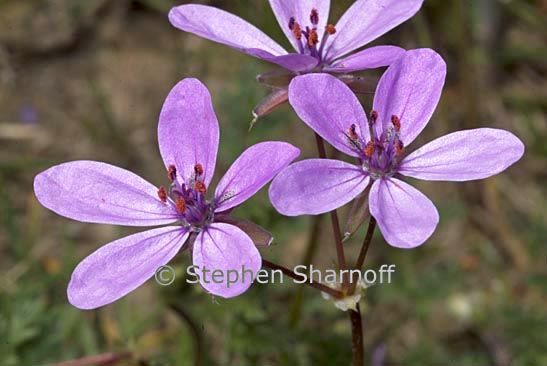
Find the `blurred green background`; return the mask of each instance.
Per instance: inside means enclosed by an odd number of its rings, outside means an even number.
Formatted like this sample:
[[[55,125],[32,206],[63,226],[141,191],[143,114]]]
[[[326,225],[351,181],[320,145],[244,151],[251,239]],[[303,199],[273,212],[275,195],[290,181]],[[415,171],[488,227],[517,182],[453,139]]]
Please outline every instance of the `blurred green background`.
[[[41,365],[107,353],[125,358],[110,365],[348,365],[351,358],[348,317],[314,291],[286,280],[284,285],[254,285],[244,296],[229,300],[214,298],[182,279],[190,257],[183,252],[172,262],[179,274],[173,286],[161,287],[152,280],[117,303],[92,311],[81,311],[68,304],[65,291],[72,271],[79,261],[103,244],[140,229],[78,223],[56,215],[40,206],[32,193],[33,176],[57,163],[80,159],[104,161],[133,171],[155,184],[165,184],[165,173],[158,151],[156,133],[158,114],[169,89],[183,77],[198,77],[209,87],[222,131],[217,178],[248,145],[268,139],[287,140],[303,149],[302,158],[315,156],[313,135],[286,105],[258,122],[250,134],[247,129],[252,109],[269,90],[255,81],[255,76],[274,67],[222,46],[173,29],[165,16],[170,7],[179,3],[169,0],[0,0],[0,366]],[[441,102],[430,124],[410,148],[457,129],[484,127],[505,128],[523,139],[527,148],[524,158],[503,174],[484,181],[464,183],[413,182],[436,203],[442,220],[427,244],[410,251],[391,248],[376,234],[365,265],[376,270],[383,262],[398,265],[392,284],[371,287],[362,302],[366,360],[374,366],[394,365],[514,366],[547,365],[546,194],[547,114],[547,0],[427,0],[417,16],[380,39],[376,44],[396,44],[407,48],[432,47],[448,62],[448,78]],[[290,267],[310,260],[319,268],[333,268],[336,259],[328,219],[285,218],[274,212],[264,190],[236,211],[238,216],[254,220],[275,233],[275,244],[261,251],[264,257]],[[266,1],[213,0],[200,2],[217,6],[250,21],[290,49]],[[346,246],[348,262],[353,263],[364,233],[362,229]],[[329,21],[334,22],[353,1],[335,0]],[[379,70],[365,73],[372,81],[380,78]],[[373,95],[363,95],[363,102],[368,111]],[[347,207],[339,211],[343,222],[347,215]]]

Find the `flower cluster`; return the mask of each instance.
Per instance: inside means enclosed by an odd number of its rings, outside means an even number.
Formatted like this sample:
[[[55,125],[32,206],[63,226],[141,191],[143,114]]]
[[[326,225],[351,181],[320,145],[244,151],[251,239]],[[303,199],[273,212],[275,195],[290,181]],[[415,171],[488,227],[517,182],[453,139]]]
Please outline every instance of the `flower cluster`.
[[[430,49],[405,50],[395,46],[377,46],[348,55],[407,20],[419,10],[423,0],[357,0],[335,25],[328,22],[330,0],[270,0],[270,4],[279,23],[296,51],[290,54],[261,31],[240,18],[213,7],[192,4],[174,7],[169,14],[169,21],[178,28],[227,45],[248,54],[281,66],[293,73],[288,88],[288,100],[300,119],[331,145],[353,159],[354,163],[323,158],[292,162],[299,154],[299,149],[285,142],[273,141],[259,143],[246,149],[221,178],[215,189],[210,187],[215,168],[219,138],[219,127],[208,90],[197,79],[185,79],[179,82],[167,96],[159,117],[158,142],[166,173],[166,185],[156,186],[126,170],[102,162],[76,161],[55,166],[37,175],[34,184],[35,194],[42,205],[62,216],[85,222],[132,226],[165,226],[134,234],[107,244],[88,256],[76,267],[68,286],[68,298],[71,304],[81,309],[93,309],[117,300],[145,282],[182,250],[189,250],[194,265],[224,272],[246,267],[256,274],[263,264],[257,246],[268,246],[273,239],[268,232],[256,224],[230,216],[231,210],[242,204],[273,179],[269,192],[270,201],[280,213],[289,216],[321,214],[332,211],[367,193],[369,209],[387,242],[397,248],[413,248],[422,244],[433,234],[440,217],[434,205],[425,195],[402,180],[401,176],[434,181],[466,181],[486,178],[503,171],[522,157],[525,145],[509,131],[487,128],[459,131],[438,138],[412,151],[409,147],[431,119],[440,99],[446,76],[446,65],[441,56]],[[347,73],[389,65],[377,86],[372,108],[367,115],[352,89],[334,73]],[[237,296],[248,289],[252,280],[227,286],[202,280],[201,285],[209,293],[224,297]]]

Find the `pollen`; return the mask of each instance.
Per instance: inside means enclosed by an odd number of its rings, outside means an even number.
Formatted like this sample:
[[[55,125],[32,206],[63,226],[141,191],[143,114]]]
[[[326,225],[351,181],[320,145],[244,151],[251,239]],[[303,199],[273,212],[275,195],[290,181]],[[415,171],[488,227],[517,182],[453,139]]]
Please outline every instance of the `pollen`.
[[[169,165],[168,168],[167,172],[167,176],[169,180],[169,181],[173,182],[176,178],[176,172],[177,174],[176,167],[173,165]]]
[[[178,198],[175,203],[176,209],[178,213],[183,214],[186,210],[186,202],[184,198]]]
[[[203,175],[204,169],[203,171],[203,166],[199,163],[195,165],[194,170],[196,176],[200,176]]]
[[[328,34],[331,35],[335,34],[336,33],[336,29],[334,25],[332,24],[328,24],[325,28]]]
[[[369,141],[366,146],[364,150],[364,154],[369,158],[373,155],[375,150],[375,146],[373,141]]]
[[[356,125],[354,124],[352,124],[349,129],[348,134],[351,140],[357,140],[358,138],[358,136],[356,130]]]
[[[194,188],[196,191],[202,193],[200,194],[205,194],[207,190],[206,185],[201,181],[196,181],[195,184]]]
[[[310,15],[310,20],[313,25],[317,25],[319,21],[319,15],[317,9],[313,8]]]
[[[297,40],[300,41],[302,37],[302,31],[300,26],[298,22],[295,22],[292,30]]]
[[[391,120],[392,123],[395,129],[395,131],[399,132],[401,127],[401,123],[399,117],[395,115],[392,115]]]
[[[162,186],[160,186],[157,192],[159,198],[163,203],[167,202],[167,193],[164,187]]]
[[[395,151],[397,156],[398,156],[403,153],[404,149],[404,147],[403,142],[399,140],[395,145]]]
[[[315,28],[311,30],[308,37],[308,44],[311,48],[319,43],[319,37],[316,29]]]
[[[289,22],[288,26],[291,31],[294,29],[295,25],[296,22],[294,17],[291,17],[289,21]]]
[[[378,112],[374,110],[372,110],[370,115],[370,119],[369,123],[372,125],[374,125],[378,118]]]

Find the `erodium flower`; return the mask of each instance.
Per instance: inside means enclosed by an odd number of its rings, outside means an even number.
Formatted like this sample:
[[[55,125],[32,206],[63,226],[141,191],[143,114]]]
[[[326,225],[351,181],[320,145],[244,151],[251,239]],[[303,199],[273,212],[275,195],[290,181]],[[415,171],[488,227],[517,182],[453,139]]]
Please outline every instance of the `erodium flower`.
[[[129,171],[102,162],[84,161],[68,162],[51,168],[35,176],[34,191],[41,204],[60,215],[83,222],[136,226],[174,225],[158,228],[128,236],[105,245],[87,257],[76,267],[68,287],[68,298],[71,304],[81,309],[91,309],[113,302],[138,287],[152,276],[159,267],[166,264],[184,247],[191,247],[194,265],[211,270],[241,270],[242,266],[256,273],[261,268],[261,257],[251,238],[240,227],[248,228],[253,224],[239,222],[226,213],[247,200],[299,155],[299,150],[290,144],[282,142],[264,142],[251,146],[237,159],[220,180],[212,198],[208,198],[209,185],[214,173],[219,137],[219,127],[208,90],[197,79],[185,79],[177,84],[168,95],[161,111],[158,129],[159,149],[167,170],[168,188],[155,186]],[[226,284],[206,283],[201,277],[201,284],[210,293],[224,297],[233,297],[245,291],[252,284],[249,277],[228,288]]]
[[[422,244],[434,231],[439,219],[438,213],[432,202],[416,189],[396,177],[400,175],[435,181],[465,181],[486,178],[501,172],[521,158],[525,147],[518,138],[505,130],[482,128],[455,132],[436,139],[406,156],[403,152],[426,126],[438,103],[445,80],[446,65],[439,55],[427,48],[408,52],[389,67],[379,82],[373,102],[373,110],[368,120],[357,98],[345,84],[328,74],[311,74],[294,79],[289,86],[289,102],[303,121],[337,149],[357,159],[357,166],[339,160],[319,159],[304,160],[291,165],[274,179],[269,191],[271,201],[278,211],[289,216],[325,213],[346,204],[364,191],[370,182],[369,208],[387,242],[394,247],[412,248]]]
[[[270,4],[279,24],[297,53],[288,53],[285,49],[256,27],[241,18],[214,7],[192,4],[177,6],[170,10],[169,17],[171,23],[177,28],[226,45],[257,58],[277,64],[293,72],[323,71],[344,73],[390,65],[394,61],[405,51],[396,46],[379,46],[366,49],[347,57],[351,52],[360,48],[412,17],[421,7],[423,0],[357,0],[345,13],[336,25],[328,23],[330,0],[270,0]]]

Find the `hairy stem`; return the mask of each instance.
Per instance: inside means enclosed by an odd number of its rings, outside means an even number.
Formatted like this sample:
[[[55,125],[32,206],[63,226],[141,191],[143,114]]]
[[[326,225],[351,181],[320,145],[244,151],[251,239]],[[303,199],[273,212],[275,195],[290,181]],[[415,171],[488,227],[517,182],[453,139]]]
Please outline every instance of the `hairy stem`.
[[[305,281],[303,283],[311,287],[326,293],[335,298],[342,298],[342,293],[337,290],[322,284],[318,282],[314,282],[311,278],[298,274],[287,268],[269,261],[265,259],[262,259],[263,266],[273,270],[279,270],[285,275],[299,281]]]
[[[357,260],[354,268],[360,270],[363,266],[373,236],[376,226],[376,222],[375,218],[371,215],[369,222],[367,232],[364,240]],[[356,284],[355,281],[351,280],[350,294],[354,292]]]
[[[172,303],[168,305],[188,326],[188,328],[192,334],[192,337],[194,341],[194,360],[193,364],[196,366],[200,366],[203,365],[203,336],[199,326],[191,316],[183,308],[176,304]]]
[[[364,366],[364,348],[363,343],[362,322],[359,304],[358,303],[355,310],[349,310],[348,312],[352,330],[352,366]]]

